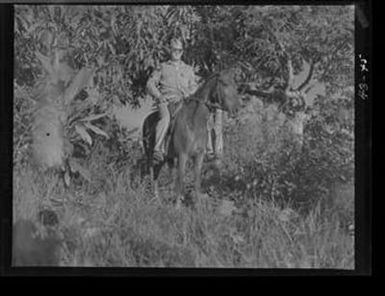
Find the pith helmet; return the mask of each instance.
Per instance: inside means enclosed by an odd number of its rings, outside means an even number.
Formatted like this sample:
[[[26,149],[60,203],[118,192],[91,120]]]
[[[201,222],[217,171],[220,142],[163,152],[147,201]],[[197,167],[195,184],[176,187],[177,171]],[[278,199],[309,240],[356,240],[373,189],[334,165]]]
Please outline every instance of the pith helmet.
[[[181,40],[177,38],[172,38],[170,42],[170,47],[174,49],[179,49],[183,50],[183,45]]]

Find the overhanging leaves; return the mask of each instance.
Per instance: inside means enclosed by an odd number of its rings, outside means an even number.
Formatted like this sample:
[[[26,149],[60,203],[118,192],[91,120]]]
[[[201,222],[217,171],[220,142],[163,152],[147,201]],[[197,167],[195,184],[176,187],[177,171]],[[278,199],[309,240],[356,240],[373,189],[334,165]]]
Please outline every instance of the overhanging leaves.
[[[92,139],[91,137],[86,130],[82,125],[79,124],[75,126],[75,129],[76,131],[82,139],[91,145],[92,145]]]
[[[87,122],[83,124],[88,128],[97,134],[101,135],[107,138],[107,139],[109,138],[108,134],[96,126],[91,124]]]
[[[76,94],[80,92],[80,90],[86,86],[94,73],[94,69],[83,68],[73,79],[70,85],[65,92],[64,96],[66,105],[67,104],[69,104],[71,100],[75,97]]]

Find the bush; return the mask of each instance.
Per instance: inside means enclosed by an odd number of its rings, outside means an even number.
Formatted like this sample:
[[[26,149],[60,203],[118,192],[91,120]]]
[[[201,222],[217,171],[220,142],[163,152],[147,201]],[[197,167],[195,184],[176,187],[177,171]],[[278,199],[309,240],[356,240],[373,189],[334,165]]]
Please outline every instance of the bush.
[[[34,107],[36,103],[31,97],[32,88],[28,87],[22,87],[15,83],[14,86],[14,97],[13,112],[14,116],[13,121],[13,166],[20,166],[24,165],[28,159],[29,153],[29,148],[32,142],[31,131],[33,113]]]
[[[60,264],[66,266],[119,266],[190,267],[311,268],[354,268],[354,240],[346,231],[353,204],[350,199],[351,192],[347,188],[338,205],[331,206],[324,212],[319,203],[305,214],[301,214],[289,200],[297,198],[294,189],[291,194],[283,192],[289,188],[284,178],[293,182],[301,175],[306,181],[296,183],[305,188],[312,179],[305,179],[307,170],[313,169],[308,160],[293,152],[289,144],[283,140],[285,133],[281,130],[273,130],[271,125],[251,121],[226,127],[226,156],[224,160],[223,175],[224,179],[215,184],[213,194],[205,196],[194,210],[183,208],[178,212],[163,197],[163,203],[158,204],[143,182],[133,189],[129,176],[134,169],[131,165],[141,154],[136,142],[130,141],[121,141],[113,136],[108,142],[102,137],[95,141],[86,159],[92,177],[90,182],[79,178],[79,184],[72,182],[67,189],[53,176],[37,174],[30,166],[14,175],[14,200],[15,220],[26,219],[36,220],[37,214],[44,204],[55,208],[59,218],[59,232],[64,239],[61,251]],[[222,210],[225,199],[235,199],[235,206],[228,211]],[[247,187],[256,175],[261,181],[254,187]],[[262,137],[262,127],[266,136],[272,137],[267,144]],[[60,200],[61,204],[53,205],[53,199]],[[301,165],[308,163],[310,168],[302,168]],[[119,133],[125,139],[123,130]],[[287,156],[280,151],[288,151]],[[242,174],[236,183],[237,175]],[[273,188],[279,188],[272,194]]]
[[[225,131],[225,154],[223,166],[222,187],[226,191],[238,192],[234,198],[240,202],[249,199],[258,199],[263,198],[285,203],[290,202],[301,208],[313,205],[328,195],[331,189],[331,185],[337,181],[344,182],[351,182],[353,178],[354,166],[354,156],[353,139],[342,129],[335,129],[334,133],[329,132],[322,113],[315,113],[311,115],[305,129],[304,142],[301,150],[296,149],[295,141],[292,141],[293,135],[285,122],[285,120],[277,110],[259,107],[253,110],[253,116],[234,124],[229,124]],[[337,118],[335,113],[328,112],[329,120]]]

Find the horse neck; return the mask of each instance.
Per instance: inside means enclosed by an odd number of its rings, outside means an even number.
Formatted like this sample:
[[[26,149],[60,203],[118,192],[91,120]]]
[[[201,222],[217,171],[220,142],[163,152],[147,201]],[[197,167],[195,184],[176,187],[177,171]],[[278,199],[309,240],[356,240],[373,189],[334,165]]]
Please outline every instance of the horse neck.
[[[188,101],[194,101],[199,104],[206,105],[210,103],[209,101],[211,94],[213,90],[211,89],[216,86],[212,84],[216,83],[213,80],[216,75],[211,75],[208,79],[204,84],[200,86],[196,92],[192,95],[190,97]]]
[[[210,96],[212,95],[213,89],[215,86],[215,81],[216,73],[215,75],[210,76],[206,82],[198,88],[198,90],[188,98],[184,105],[187,110],[188,121],[198,125],[203,124],[207,124],[208,119],[208,115],[210,112]]]
[[[185,108],[187,117],[186,120],[191,123],[194,127],[203,125],[205,126],[207,125],[209,110],[208,106],[205,104],[205,100],[203,100],[201,96],[194,94],[189,99],[184,105],[183,107]]]

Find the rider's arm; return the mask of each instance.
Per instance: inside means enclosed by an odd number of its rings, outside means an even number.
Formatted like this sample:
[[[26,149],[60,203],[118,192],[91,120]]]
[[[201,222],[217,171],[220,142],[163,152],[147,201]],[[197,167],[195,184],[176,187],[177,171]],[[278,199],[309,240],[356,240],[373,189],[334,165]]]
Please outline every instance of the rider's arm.
[[[197,90],[198,86],[198,76],[194,73],[193,68],[190,68],[190,72],[188,84],[189,89],[189,93],[192,94]]]
[[[161,101],[162,99],[162,95],[158,88],[157,87],[160,81],[161,75],[161,69],[159,66],[151,75],[146,85],[147,90],[150,95]]]

